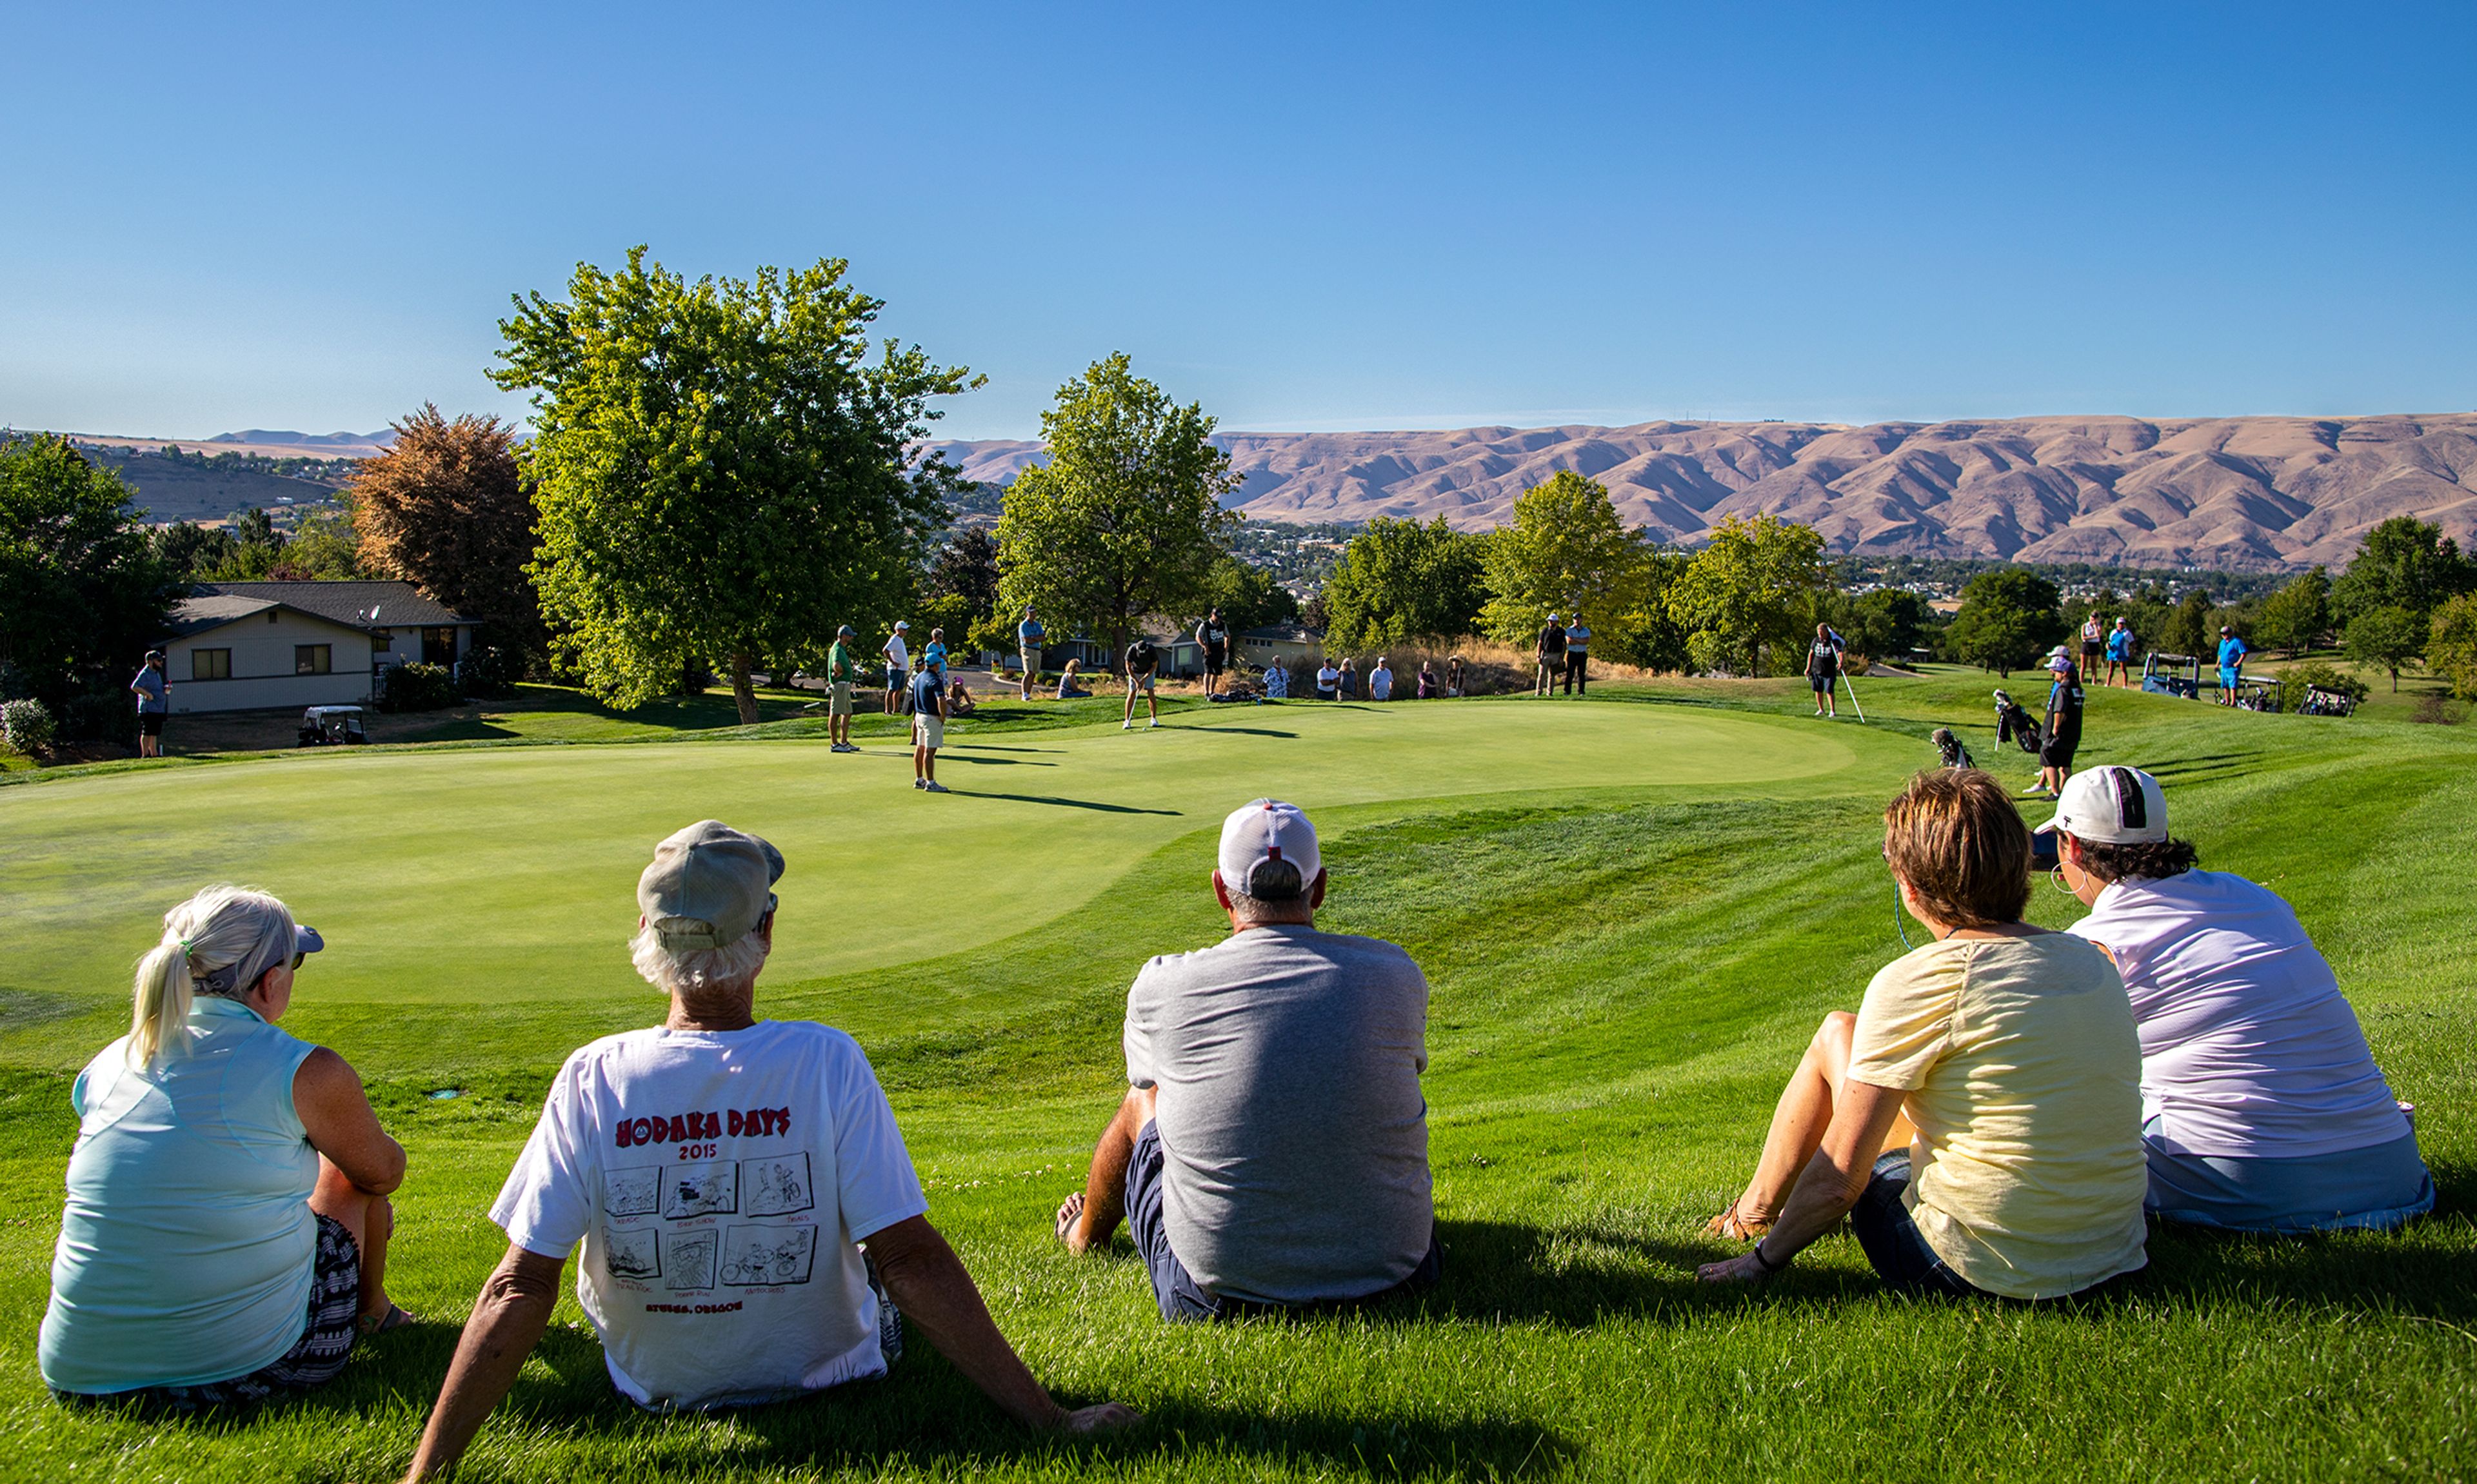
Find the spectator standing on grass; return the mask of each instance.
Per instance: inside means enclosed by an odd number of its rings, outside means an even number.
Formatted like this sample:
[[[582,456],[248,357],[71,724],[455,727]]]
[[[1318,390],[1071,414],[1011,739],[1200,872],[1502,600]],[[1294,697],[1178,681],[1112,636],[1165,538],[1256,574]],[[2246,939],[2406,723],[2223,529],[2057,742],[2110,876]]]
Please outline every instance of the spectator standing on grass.
[[[1753,1282],[1788,1267],[1800,1249],[1837,1227],[1846,1213],[1868,1261],[1889,1288],[1915,1293],[2043,1299],[2079,1294],[2145,1264],[2139,1043],[2124,984],[2106,955],[2083,938],[2028,925],[2030,834],[1999,782],[1982,771],[1942,769],[1920,774],[1887,809],[1884,850],[1903,904],[1933,939],[1877,973],[1855,1014],[1828,1014],[1779,1101],[1753,1178],[1710,1230],[1756,1244],[1746,1255],[1699,1269],[1702,1282]]]
[[[140,670],[127,688],[136,694],[138,736],[138,754],[143,757],[162,757],[162,733],[168,712],[168,681],[165,671],[165,655],[162,650],[148,650]]]
[[[1315,696],[1319,701],[1334,701],[1339,697],[1340,673],[1329,656],[1320,662],[1315,678]]]
[[[1835,690],[1840,671],[1841,654],[1828,626],[1818,624],[1806,659],[1806,673],[1814,701],[1814,715],[1837,718],[1837,702]]]
[[[1438,695],[1439,680],[1434,672],[1428,659],[1422,658],[1415,681],[1414,698],[1420,700],[1434,699]]]
[[[852,693],[859,666],[850,647],[857,635],[850,625],[841,625],[828,654],[826,666],[829,694],[828,704],[831,751],[837,753],[855,753],[859,751],[848,739],[853,706]]]
[[[1449,698],[1462,698],[1465,693],[1466,681],[1464,661],[1459,654],[1448,658],[1445,680],[1445,695]]]
[[[892,1113],[865,1056],[849,1036],[810,1021],[759,1021],[755,988],[775,938],[780,853],[762,839],[707,820],[664,839],[638,881],[635,968],[670,1001],[662,1026],[605,1037],[569,1055],[490,1213],[510,1245],[473,1307],[407,1477],[425,1480],[452,1469],[513,1382],[551,1321],[568,1254],[583,1243],[577,1294],[618,1392],[648,1412],[695,1411],[787,1399],[882,1374],[901,1359],[906,1319],[974,1385],[1025,1426],[1077,1435],[1138,1422],[1123,1405],[1065,1410],[1031,1375],[993,1323],[970,1276],[924,1214],[928,1206]]]
[[[353,1069],[338,1054],[275,1028],[293,1002],[298,969],[324,942],[274,897],[231,886],[208,887],[164,915],[163,938],[137,966],[131,1030],[88,1063],[68,1093],[81,1125],[66,1170],[66,1194],[37,1350],[40,1376],[62,1402],[127,1401],[175,1411],[245,1406],[326,1384],[342,1372],[355,1337],[395,1329],[413,1319],[389,1299],[385,1283],[394,1192],[405,1175],[405,1151],[382,1127]]]
[[[898,714],[907,703],[910,663],[907,641],[908,622],[897,620],[882,651],[886,663],[885,709],[888,714]]]
[[[1207,683],[1207,698],[1216,693],[1229,657],[1230,632],[1222,618],[1220,609],[1215,606],[1196,627],[1194,636],[1201,650]]]
[[[2120,680],[2128,689],[2133,685],[2129,666],[2137,639],[2125,617],[2119,616],[2114,620],[2113,629],[2107,637],[2105,649],[2107,661],[2106,683],[2114,684]]]
[[[923,669],[936,669],[942,673],[948,667],[948,649],[943,640],[942,627],[934,627],[930,631],[929,640],[922,653],[919,665]]]
[[[1017,628],[1021,678],[1019,689],[1020,699],[1029,702],[1041,671],[1045,640],[1045,629],[1040,623],[1033,606],[1027,605]]]
[[[2086,698],[2081,676],[2064,648],[2060,645],[2050,655],[2046,663],[2051,675],[2051,687],[2042,720],[2040,749],[2041,772],[2034,791],[2059,795],[2071,774],[2072,761],[2080,741]]]
[[[943,660],[934,665],[924,664],[912,681],[911,704],[915,760],[915,788],[935,793],[949,792],[935,777],[936,753],[942,744],[942,727],[947,711],[944,690]]]
[[[1289,673],[1286,665],[1277,657],[1265,667],[1264,688],[1265,699],[1286,700],[1289,695]]]
[[[2103,656],[2106,631],[2094,606],[2081,625],[2081,651],[2079,664],[2082,674],[2086,677],[2089,671],[2099,667]]]
[[[1313,825],[1293,804],[1258,799],[1225,819],[1212,882],[1231,935],[1208,949],[1151,959],[1129,991],[1122,1036],[1129,1089],[1098,1144],[1084,1190],[1068,1195],[1055,1217],[1056,1235],[1077,1254],[1104,1248],[1122,1222],[1128,1225],[1165,1321],[1213,1321],[1266,1310],[1357,1301],[1432,1287],[1439,1271],[1422,1089],[1428,985],[1412,957],[1389,942],[1318,931],[1314,922],[1327,886]]]
[[[1062,701],[1089,697],[1093,692],[1077,684],[1080,675],[1080,660],[1071,656],[1063,667],[1056,691],[1056,699]]]
[[[1133,730],[1133,717],[1139,690],[1148,707],[1149,730],[1159,728],[1156,688],[1161,651],[1147,636],[1139,634],[1126,649],[1124,657],[1127,687],[1123,730]]]
[[[1588,661],[1591,631],[1577,609],[1564,630],[1564,693],[1571,695],[1588,693]]]
[[[1551,694],[1563,672],[1565,647],[1565,630],[1557,613],[1551,611],[1546,618],[1545,625],[1538,638],[1536,647],[1538,670],[1534,696],[1545,697]]]
[[[2194,847],[2170,836],[2164,789],[2137,768],[2100,766],[2075,776],[2046,829],[2058,834],[2057,878],[2092,911],[2068,930],[2104,948],[2123,977],[2139,1035],[2148,1208],[2164,1219],[2223,1229],[2280,1232],[2391,1228],[2432,1209],[2437,1195],[2413,1129],[2382,1074],[2331,968],[2282,897],[2238,875],[2199,870]]]
[[[1356,701],[1359,696],[1359,676],[1356,670],[1354,658],[1345,657],[1341,663],[1338,686],[1338,698],[1346,701]]]
[[[2219,705],[2234,705],[2238,703],[2243,662],[2249,652],[2243,639],[2236,635],[2229,626],[2221,626],[2216,657],[2219,685]]]
[[[1389,666],[1389,657],[1379,655],[1375,666],[1368,674],[1368,693],[1371,701],[1386,702],[1390,700],[1394,678]]]

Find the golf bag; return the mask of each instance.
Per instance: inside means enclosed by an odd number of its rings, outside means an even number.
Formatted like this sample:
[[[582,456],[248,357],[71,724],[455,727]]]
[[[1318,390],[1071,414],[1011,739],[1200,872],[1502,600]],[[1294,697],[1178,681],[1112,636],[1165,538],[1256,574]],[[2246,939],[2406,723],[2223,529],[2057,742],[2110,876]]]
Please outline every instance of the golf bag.
[[[1993,693],[1996,710],[1998,746],[2008,741],[2015,742],[2023,752],[2037,756],[2040,752],[2043,736],[2040,721],[2012,699],[2006,691],[1997,688]]]
[[[1949,729],[1938,728],[1931,734],[1931,739],[1938,749],[1940,766],[1949,769],[1970,769],[1976,766],[1965,746]]]

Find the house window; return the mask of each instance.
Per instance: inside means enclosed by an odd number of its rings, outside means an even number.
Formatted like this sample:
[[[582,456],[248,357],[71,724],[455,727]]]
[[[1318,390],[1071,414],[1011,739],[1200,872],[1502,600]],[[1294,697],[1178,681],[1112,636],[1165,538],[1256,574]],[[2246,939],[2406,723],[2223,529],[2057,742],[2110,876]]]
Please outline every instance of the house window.
[[[419,631],[423,663],[453,666],[458,654],[458,631],[454,626],[424,627]]]
[[[231,678],[231,649],[199,649],[191,650],[192,680],[227,680]]]
[[[332,646],[328,644],[295,645],[295,675],[324,675],[332,673]]]
[[[387,629],[372,629],[369,632],[372,649],[374,654],[386,652],[391,647],[392,639],[391,631]]]

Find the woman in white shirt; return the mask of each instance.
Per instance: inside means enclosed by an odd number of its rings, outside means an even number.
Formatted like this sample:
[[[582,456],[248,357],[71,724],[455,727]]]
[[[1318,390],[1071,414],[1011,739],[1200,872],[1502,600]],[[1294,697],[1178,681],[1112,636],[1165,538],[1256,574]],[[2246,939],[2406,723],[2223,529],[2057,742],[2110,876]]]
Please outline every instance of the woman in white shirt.
[[[2071,930],[2108,950],[2127,985],[2141,1039],[2144,1129],[2151,1211],[2169,1220],[2248,1232],[2392,1228],[2433,1208],[2436,1194],[2408,1120],[2377,1066],[2332,970],[2283,898],[2239,876],[2196,869],[2195,848],[2169,835],[2164,793],[2156,779],[2136,768],[2099,767],[2075,775],[2064,787],[2051,829],[2059,836],[2057,880],[2094,910]]]

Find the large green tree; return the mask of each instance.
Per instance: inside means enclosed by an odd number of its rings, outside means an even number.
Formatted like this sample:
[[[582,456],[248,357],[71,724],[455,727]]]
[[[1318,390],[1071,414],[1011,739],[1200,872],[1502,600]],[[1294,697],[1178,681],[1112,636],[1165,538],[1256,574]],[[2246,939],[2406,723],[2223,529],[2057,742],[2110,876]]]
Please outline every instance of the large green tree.
[[[2343,626],[2375,609],[2391,606],[2406,610],[2422,623],[2442,603],[2461,593],[2477,590],[2477,567],[2439,527],[2406,515],[2389,518],[2367,531],[2355,556],[2333,587],[2331,603],[2336,617]]]
[[[2331,584],[2326,569],[2318,565],[2287,583],[2264,602],[2255,628],[2264,644],[2285,650],[2291,659],[2314,645],[2329,627]]]
[[[1041,415],[1048,458],[1019,473],[1004,497],[998,535],[1002,605],[1011,611],[1033,605],[1058,633],[1062,623],[1108,634],[1113,655],[1148,616],[1184,621],[1212,600],[1212,579],[1240,518],[1220,504],[1238,485],[1227,454],[1210,441],[1215,423],[1196,403],[1180,407],[1157,384],[1133,373],[1129,357],[1120,352],[1093,364],[1059,389],[1054,407]]]
[[[1271,571],[1227,555],[1215,562],[1208,582],[1207,604],[1221,610],[1224,622],[1234,633],[1242,633],[1253,628],[1293,622],[1300,617],[1300,606],[1295,597],[1276,581]]]
[[[1787,665],[1788,655],[1774,652],[1797,650],[1811,630],[1813,602],[1827,583],[1822,536],[1812,528],[1760,513],[1753,518],[1726,517],[1713,530],[1711,542],[1695,555],[1666,589],[1665,604],[1669,615],[1685,634],[1689,655],[1699,669],[1756,675],[1768,655]]]
[[[2477,700],[2477,594],[2463,594],[2442,605],[2433,613],[2425,653],[2427,666],[2449,680],[2456,695],[2462,700]]]
[[[2021,567],[2007,567],[1978,574],[1964,586],[1961,607],[1945,633],[1946,648],[1956,658],[2008,676],[2011,669],[2031,664],[2041,652],[2062,641],[2067,631],[2061,609],[2059,592],[2054,582]]]
[[[1328,625],[1325,643],[1337,653],[1385,647],[1418,638],[1454,639],[1473,631],[1487,599],[1482,538],[1454,532],[1440,515],[1430,523],[1378,517],[1352,538],[1323,590]]]
[[[2396,694],[2400,671],[2420,659],[2431,634],[2430,624],[2409,608],[2394,604],[2362,611],[2348,622],[2342,638],[2347,657],[2361,664],[2385,670],[2389,675],[2391,692]]]
[[[1569,618],[1578,610],[1595,633],[1613,633],[1631,620],[1640,624],[1651,596],[1650,545],[1641,532],[1624,527],[1605,487],[1571,470],[1559,470],[1549,481],[1523,493],[1514,503],[1511,520],[1484,540],[1482,562],[1489,598],[1478,618],[1485,633],[1503,642],[1528,648],[1551,611]]]
[[[906,457],[937,415],[927,401],[981,384],[965,369],[936,366],[921,349],[886,341],[872,361],[867,330],[883,304],[846,284],[844,260],[692,283],[649,261],[638,246],[616,273],[580,263],[563,303],[535,293],[517,299],[493,378],[502,387],[533,391],[537,432],[526,459],[539,517],[538,554],[530,568],[559,653],[604,701],[626,706],[666,692],[690,662],[715,662],[729,677],[743,724],[759,717],[750,674],[760,658],[797,660],[820,655],[840,622],[872,629],[890,620],[913,598],[930,533],[940,527],[955,471],[938,460]]]
[[[99,734],[131,705],[121,689],[150,643],[163,635],[176,584],[152,551],[138,512],[128,507],[133,492],[114,471],[93,465],[61,438],[40,437],[0,441],[0,691],[39,699],[70,736]]]

